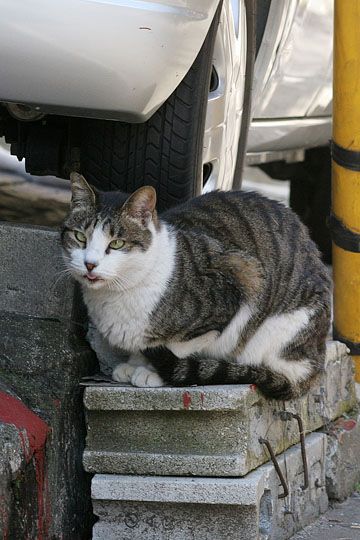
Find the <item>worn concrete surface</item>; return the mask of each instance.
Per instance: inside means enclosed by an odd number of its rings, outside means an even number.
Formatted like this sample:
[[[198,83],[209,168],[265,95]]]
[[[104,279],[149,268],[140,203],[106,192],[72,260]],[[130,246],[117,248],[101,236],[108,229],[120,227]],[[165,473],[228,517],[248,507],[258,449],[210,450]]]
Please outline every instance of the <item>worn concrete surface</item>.
[[[2,271],[0,275],[0,379],[20,397],[25,404],[47,423],[51,431],[47,441],[45,466],[47,482],[43,484],[49,509],[48,538],[82,540],[89,537],[92,523],[90,492],[90,476],[83,471],[82,458],[85,436],[85,427],[82,403],[82,391],[79,387],[80,378],[97,370],[95,359],[85,340],[84,313],[76,287],[58,273],[62,269],[57,235],[54,231],[9,224],[0,224],[0,255],[2,262]]]
[[[74,287],[64,274],[65,267],[61,257],[59,237],[59,233],[51,229],[6,223],[2,223],[0,227],[0,258],[1,262],[0,285],[0,310],[28,317],[36,318],[60,320],[64,317],[70,318],[73,305]]]
[[[284,408],[284,404],[267,400],[248,385],[233,385],[229,386],[145,389],[122,386],[95,386],[86,388],[84,400],[87,413],[87,442],[84,457],[84,465],[88,471],[102,473],[214,476],[243,476],[266,461],[268,457],[264,448],[259,442],[259,437],[268,438],[277,454],[299,441],[299,431],[297,423],[293,418],[283,422],[278,415]],[[286,410],[300,413],[304,422],[305,432],[313,431],[352,408],[355,402],[354,386],[352,380],[352,361],[341,344],[333,342],[328,347],[327,365],[325,373],[308,395],[285,405]]]
[[[92,484],[93,511],[101,518],[94,527],[93,540],[128,540],[138,538],[144,540],[182,540],[186,539],[207,540],[256,540],[282,540],[290,537],[295,531],[304,526],[327,509],[328,503],[325,487],[325,465],[326,437],[322,434],[311,434],[306,439],[310,483],[308,489],[303,490],[303,465],[299,444],[279,456],[279,464],[289,485],[289,495],[283,499],[277,498],[282,492],[277,475],[271,463],[262,466],[243,478],[197,478],[102,475],[95,475]]]
[[[311,525],[291,537],[291,540],[360,540],[360,495],[357,493],[342,503],[336,503],[332,504],[332,508],[328,511]]]
[[[330,499],[342,501],[354,491],[356,485],[360,483],[360,416],[356,410],[353,415],[347,415],[338,419],[327,427],[327,438],[326,479],[327,492]]]
[[[0,538],[4,539],[11,538],[36,538],[38,519],[38,504],[37,487],[35,479],[36,469],[33,460],[27,461],[27,454],[30,446],[25,430],[19,430],[13,425],[0,422]]]

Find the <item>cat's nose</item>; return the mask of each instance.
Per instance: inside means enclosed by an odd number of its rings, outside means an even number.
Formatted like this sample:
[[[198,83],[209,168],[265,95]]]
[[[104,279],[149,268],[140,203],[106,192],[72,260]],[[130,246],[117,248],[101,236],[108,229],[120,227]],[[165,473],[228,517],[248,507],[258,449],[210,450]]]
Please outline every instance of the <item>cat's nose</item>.
[[[93,263],[87,262],[85,262],[85,265],[88,271],[91,272],[97,265]]]

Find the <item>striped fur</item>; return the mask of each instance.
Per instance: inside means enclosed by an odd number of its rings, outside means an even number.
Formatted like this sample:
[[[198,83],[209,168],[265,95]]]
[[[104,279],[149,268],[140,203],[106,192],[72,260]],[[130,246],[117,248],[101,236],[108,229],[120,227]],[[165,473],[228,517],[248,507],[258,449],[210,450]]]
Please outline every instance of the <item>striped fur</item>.
[[[126,348],[134,357],[141,353],[153,365],[129,365],[114,372],[115,379],[139,385],[175,385],[255,383],[266,396],[278,399],[287,399],[305,392],[314,376],[323,369],[326,337],[330,318],[330,282],[327,272],[307,231],[292,211],[255,193],[235,192],[213,192],[194,199],[157,217],[151,188],[142,188],[128,199],[121,193],[96,194],[83,179],[73,181],[74,200],[72,210],[64,225],[62,237],[67,263],[75,278],[81,283],[91,319],[112,346]],[[79,248],[72,231],[80,228],[86,232],[89,244],[98,257],[96,271],[103,279],[94,286],[83,277],[87,247]],[[121,237],[127,243],[124,253],[107,252],[106,247],[113,237]],[[92,245],[92,238],[98,238],[96,245]]]

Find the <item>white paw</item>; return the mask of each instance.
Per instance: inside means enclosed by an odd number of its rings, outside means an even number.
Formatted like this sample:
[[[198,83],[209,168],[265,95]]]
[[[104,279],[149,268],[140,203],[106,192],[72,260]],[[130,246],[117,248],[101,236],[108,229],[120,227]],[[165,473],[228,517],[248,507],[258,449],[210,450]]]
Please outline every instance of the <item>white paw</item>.
[[[133,375],[136,369],[136,367],[132,366],[127,363],[122,363],[117,365],[114,369],[112,373],[112,377],[114,381],[125,383],[130,383]]]
[[[133,386],[142,387],[146,388],[147,387],[160,387],[164,385],[163,381],[159,375],[153,371],[143,366],[138,366],[135,370],[131,378],[131,382]]]

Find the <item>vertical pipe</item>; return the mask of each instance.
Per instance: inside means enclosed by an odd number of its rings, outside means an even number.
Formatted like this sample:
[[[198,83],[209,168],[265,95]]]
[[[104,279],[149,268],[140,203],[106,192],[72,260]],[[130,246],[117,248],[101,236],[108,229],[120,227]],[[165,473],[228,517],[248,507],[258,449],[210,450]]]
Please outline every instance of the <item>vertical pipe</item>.
[[[333,241],[334,308],[334,337],[346,343],[349,347],[355,363],[356,379],[360,383],[360,0],[335,0],[334,45],[334,89],[333,112],[333,132],[332,215],[330,219]]]

